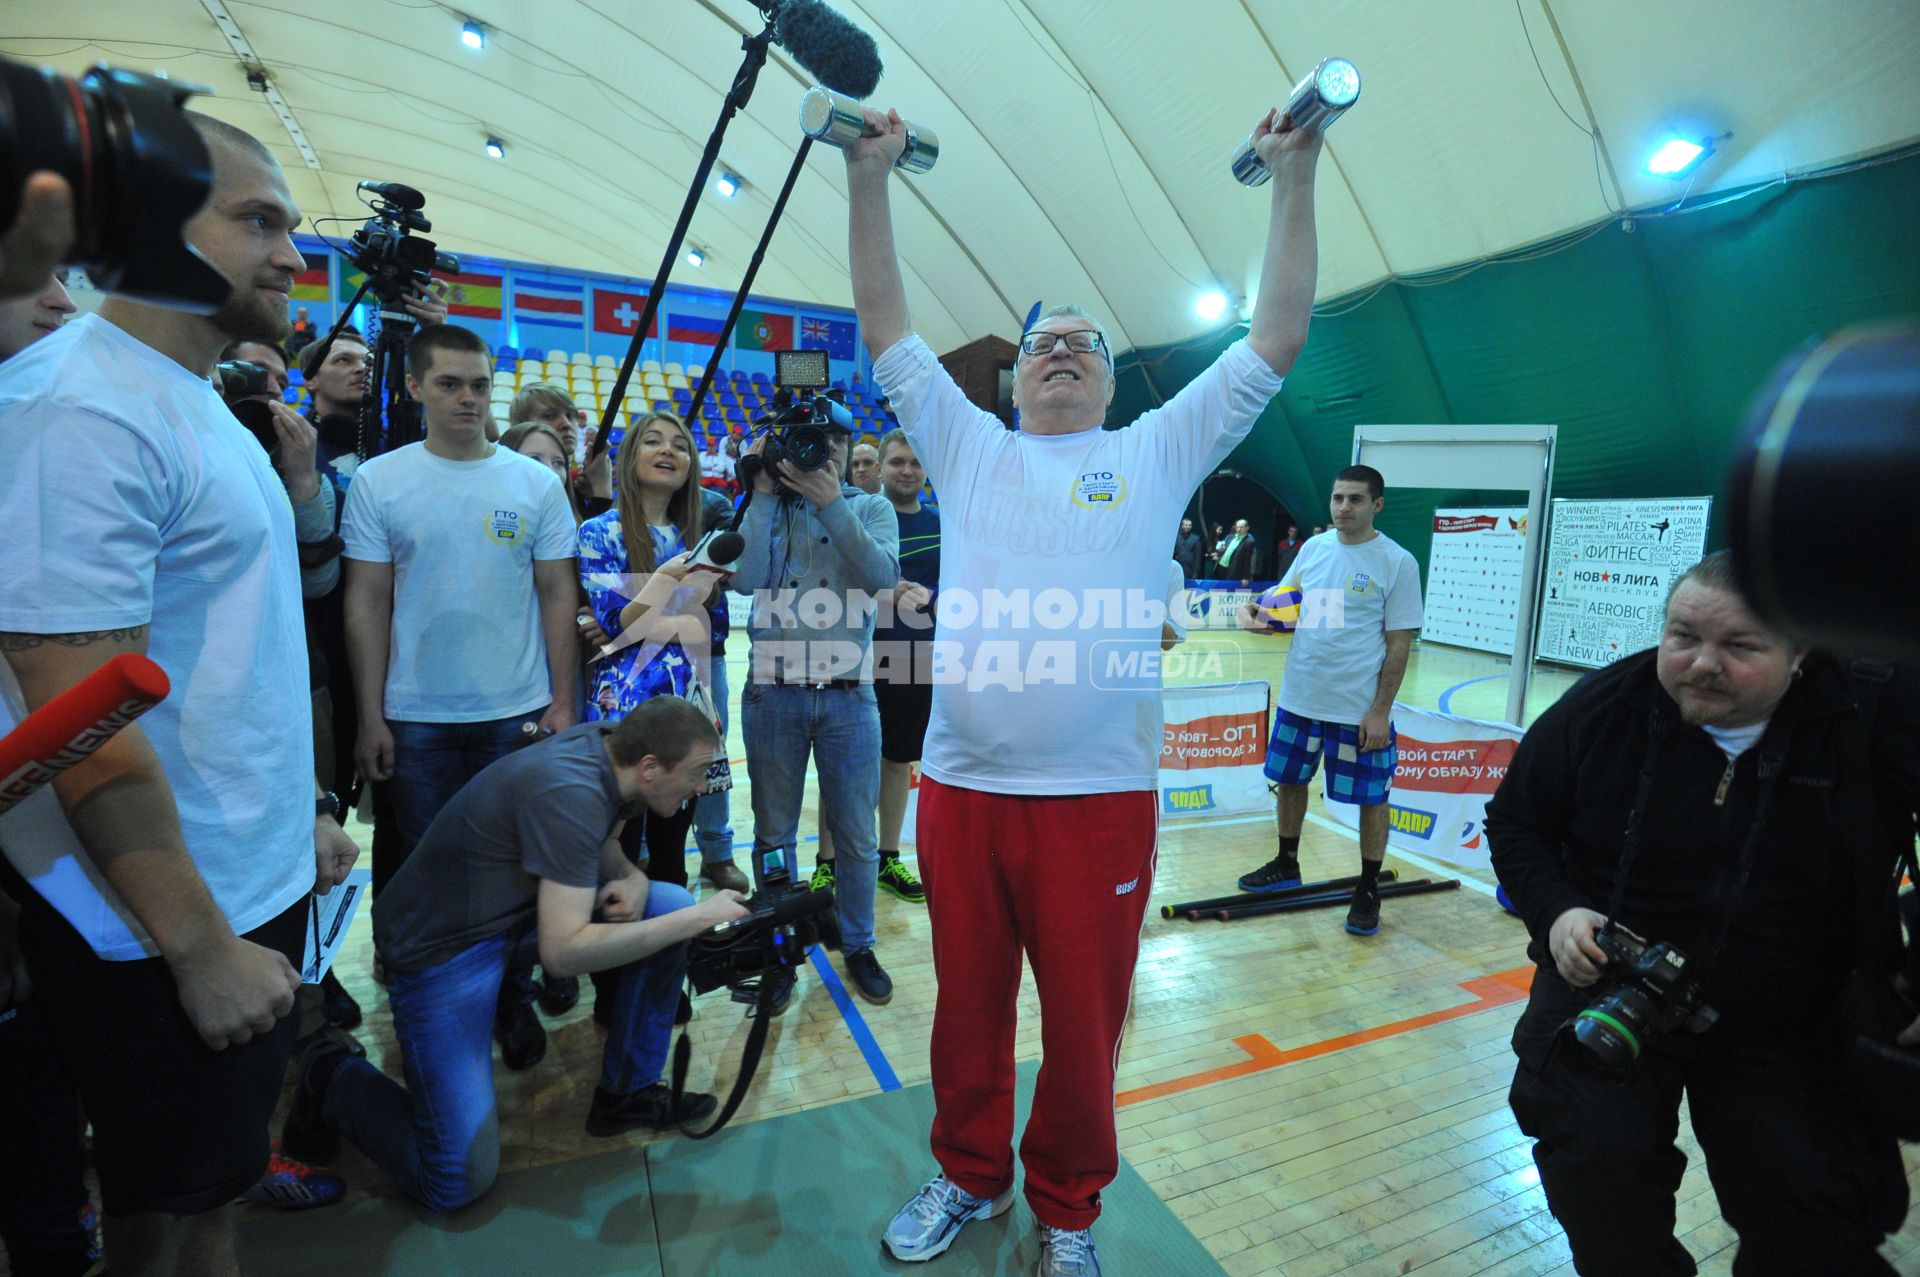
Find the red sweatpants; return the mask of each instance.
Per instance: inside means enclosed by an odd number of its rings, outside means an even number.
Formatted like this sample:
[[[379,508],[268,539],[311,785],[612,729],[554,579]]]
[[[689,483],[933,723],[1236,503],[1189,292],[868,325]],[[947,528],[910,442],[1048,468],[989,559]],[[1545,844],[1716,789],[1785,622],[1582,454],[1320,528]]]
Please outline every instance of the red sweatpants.
[[[1154,791],[1048,797],[996,795],[922,779],[917,820],[919,865],[929,899],[938,990],[931,1044],[932,1081],[937,1106],[930,1144],[946,1177],[972,1194],[995,1197],[1013,1182],[1014,1046],[1023,949],[1031,962],[1042,1006],[1043,1059],[1030,1118],[1020,1146],[1028,1201],[1038,1221],[1055,1228],[1086,1229],[1100,1214],[1100,1192],[1117,1174],[1118,1154],[1113,1105],[1117,1060],[1154,868],[1157,817]]]

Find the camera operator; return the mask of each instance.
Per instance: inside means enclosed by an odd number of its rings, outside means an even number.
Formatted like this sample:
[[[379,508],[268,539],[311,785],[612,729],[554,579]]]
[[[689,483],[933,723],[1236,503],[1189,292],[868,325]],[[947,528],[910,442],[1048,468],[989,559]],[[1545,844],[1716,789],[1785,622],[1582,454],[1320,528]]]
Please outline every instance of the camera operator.
[[[23,296],[0,302],[0,362],[8,359],[60,327],[77,309],[65,287],[67,271],[63,269],[48,274],[38,290]]]
[[[270,415],[271,438],[258,435],[285,487],[294,510],[296,540],[301,549],[302,598],[315,600],[334,590],[340,579],[339,552],[326,553],[337,526],[336,494],[332,484],[322,481],[317,469],[318,434],[313,424],[283,401],[289,380],[284,350],[275,342],[234,340],[220,354],[222,368],[237,362],[256,364],[264,371],[259,386],[237,386],[222,392],[230,408],[247,401],[260,403]]]
[[[690,938],[746,913],[736,892],[721,891],[696,905],[684,888],[647,880],[621,853],[618,836],[629,815],[672,815],[702,786],[719,743],[711,719],[687,700],[666,695],[642,702],[617,723],[585,723],[496,760],[449,801],[373,907],[374,936],[387,961],[396,1040],[405,1062],[407,1087],[328,1042],[303,1055],[289,1131],[303,1130],[302,1149],[345,1133],[428,1210],[454,1210],[483,1194],[498,1174],[499,1121],[487,1027],[515,949],[536,945],[546,970],[571,975],[606,971],[619,976],[601,1072],[586,1124],[589,1135],[611,1136],[641,1127],[664,1131],[704,1119],[718,1107],[713,1095],[685,1093],[676,1105],[662,1077]]]
[[[316,342],[304,347],[300,355],[303,383],[309,394],[308,416],[322,435],[316,453],[321,472],[338,490],[341,499],[360,460],[356,453],[359,413],[368,388],[373,359],[363,335],[351,326],[343,328],[330,347]]]
[[[356,853],[330,814],[309,816],[314,797],[293,520],[278,478],[206,380],[230,338],[280,339],[286,332],[286,296],[303,262],[289,235],[300,219],[273,155],[249,134],[188,112],[212,155],[212,190],[184,237],[236,287],[211,317],[113,298],[0,368],[0,518],[29,546],[0,578],[0,733],[123,651],[147,653],[172,676],[173,695],[0,819],[8,859],[32,888],[21,902],[20,937],[52,1041],[92,1120],[110,1261],[116,1272],[238,1273],[227,1203],[258,1181],[269,1160],[267,1125],[288,1060],[310,893],[343,879]]]
[[[1795,649],[1756,619],[1737,585],[1731,555],[1720,551],[1686,571],[1670,591],[1659,645],[1586,677],[1531,726],[1487,812],[1493,865],[1529,930],[1538,971],[1512,1041],[1518,1060],[1510,1101],[1581,1274],[1650,1277],[1695,1273],[1694,1261],[1675,1236],[1675,1196],[1686,1160],[1674,1143],[1683,1090],[1723,1216],[1740,1237],[1736,1274],[1892,1273],[1876,1249],[1906,1215],[1907,1187],[1896,1142],[1843,1099],[1830,1016],[1854,967],[1888,969],[1898,934],[1893,895],[1898,857],[1912,846],[1920,764],[1911,688],[1901,679],[1874,685],[1821,653]],[[1631,955],[1601,947],[1615,926],[1685,953],[1684,981],[1717,1016],[1655,1033],[1609,1002]],[[1592,1032],[1619,1022],[1632,1051],[1596,1051]],[[1589,1028],[1562,1029],[1585,1010]]]
[[[740,530],[746,541],[732,589],[754,596],[749,681],[742,694],[741,717],[755,823],[753,870],[756,884],[765,884],[767,855],[778,850],[792,874],[809,752],[816,761],[821,804],[841,861],[835,889],[844,965],[859,994],[877,1005],[891,1000],[894,986],[872,950],[878,860],[874,819],[880,790],[880,723],[867,661],[875,620],[874,600],[899,580],[897,520],[888,501],[842,483],[852,437],[839,418],[827,427],[828,461],[807,471],[782,458],[775,474],[753,466],[753,494]],[[776,1015],[786,1009],[794,986],[790,967],[766,977],[777,981],[770,1008]],[[747,451],[754,459],[764,456],[770,433],[763,433]]]

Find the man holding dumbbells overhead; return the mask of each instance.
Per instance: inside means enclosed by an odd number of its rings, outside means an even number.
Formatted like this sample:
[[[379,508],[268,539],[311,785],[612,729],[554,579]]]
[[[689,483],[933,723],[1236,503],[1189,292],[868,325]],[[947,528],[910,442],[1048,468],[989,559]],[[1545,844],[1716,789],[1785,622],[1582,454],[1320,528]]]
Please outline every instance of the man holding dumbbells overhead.
[[[939,635],[959,657],[961,681],[935,681],[917,827],[939,983],[931,1052],[937,1110],[931,1142],[941,1170],[886,1227],[885,1245],[898,1260],[925,1261],[945,1251],[966,1221],[1000,1214],[1011,1202],[1015,1008],[1024,950],[1041,990],[1045,1057],[1022,1147],[1027,1197],[1041,1228],[1041,1274],[1099,1274],[1090,1230],[1119,1161],[1112,1106],[1118,1049],[1154,866],[1157,772],[1162,727],[1157,676],[1113,675],[1108,653],[1158,646],[1173,532],[1194,489],[1251,429],[1305,343],[1316,276],[1313,181],[1322,138],[1274,110],[1254,128],[1253,147],[1275,177],[1262,282],[1246,336],[1165,405],[1121,431],[1102,430],[1115,385],[1110,344],[1100,324],[1077,306],[1054,306],[1023,335],[1014,375],[1017,432],[969,402],[910,326],[890,220],[887,179],[908,140],[898,113],[865,112],[865,136],[846,146],[854,301],[875,374],[944,504]]]

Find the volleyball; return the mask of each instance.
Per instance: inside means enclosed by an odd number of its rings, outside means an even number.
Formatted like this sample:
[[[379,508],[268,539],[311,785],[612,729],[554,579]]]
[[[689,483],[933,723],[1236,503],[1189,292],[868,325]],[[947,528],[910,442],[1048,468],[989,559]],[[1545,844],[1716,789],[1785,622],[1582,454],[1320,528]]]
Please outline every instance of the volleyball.
[[[1261,594],[1255,602],[1256,613],[1270,631],[1278,633],[1291,633],[1297,628],[1303,592],[1299,585],[1275,585]]]

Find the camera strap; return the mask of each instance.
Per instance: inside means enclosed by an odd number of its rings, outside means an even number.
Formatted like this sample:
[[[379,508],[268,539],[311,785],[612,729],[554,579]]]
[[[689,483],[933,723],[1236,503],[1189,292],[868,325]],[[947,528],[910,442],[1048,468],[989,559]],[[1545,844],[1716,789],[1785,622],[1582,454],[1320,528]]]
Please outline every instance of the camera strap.
[[[1737,856],[1718,895],[1716,925],[1710,942],[1695,964],[1698,970],[1710,970],[1727,940],[1735,907],[1750,877],[1759,842],[1770,814],[1778,779],[1785,769],[1786,743],[1784,739],[1763,740],[1758,760],[1759,788],[1751,818]],[[1641,770],[1606,913],[1609,924],[1617,921],[1631,867],[1642,847],[1644,824],[1662,750],[1673,727],[1673,717],[1661,706],[1652,714],[1648,751]]]
[[[681,1133],[692,1139],[708,1139],[726,1126],[743,1102],[757,1073],[772,1019],[771,1008],[774,981],[770,967],[761,977],[748,1035],[743,1048],[739,1071],[728,1097],[712,1123],[703,1129],[684,1128]],[[675,1046],[671,1077],[671,1105],[677,1108],[684,1093],[691,1055],[691,1045],[687,1031],[684,1027]]]

